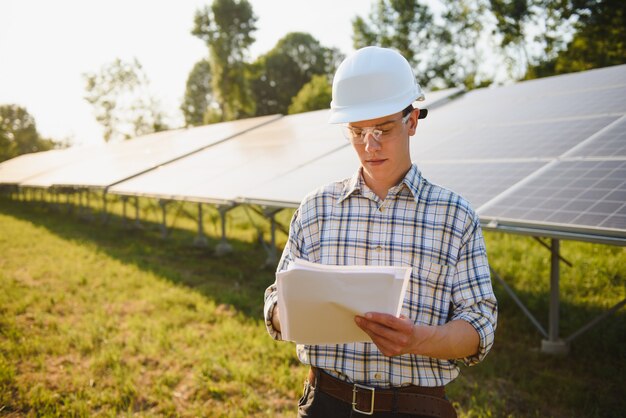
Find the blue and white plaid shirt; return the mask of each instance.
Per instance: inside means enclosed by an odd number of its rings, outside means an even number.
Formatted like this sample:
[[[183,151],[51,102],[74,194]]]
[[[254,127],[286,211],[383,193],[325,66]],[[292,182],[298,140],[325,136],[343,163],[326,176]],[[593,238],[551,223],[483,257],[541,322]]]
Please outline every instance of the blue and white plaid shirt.
[[[412,273],[402,312],[418,324],[441,325],[460,318],[471,324],[481,336],[478,355],[462,360],[467,364],[475,364],[482,360],[493,344],[497,317],[497,303],[493,292],[484,242],[478,218],[467,202],[462,197],[423,178],[414,164],[399,185],[390,189],[384,202],[362,180],[361,169],[351,178],[325,186],[306,197],[292,218],[289,237],[277,270],[282,271],[296,258],[329,265],[377,265],[412,266]],[[385,357],[373,343],[351,343],[336,345],[297,345],[297,354],[301,362],[320,368],[343,380],[383,388],[409,385],[438,386],[447,384],[460,373],[455,360],[443,360],[410,354],[393,357]],[[276,340],[282,337],[271,325],[271,314],[277,299],[276,285],[272,284],[265,292],[265,320],[268,331]]]

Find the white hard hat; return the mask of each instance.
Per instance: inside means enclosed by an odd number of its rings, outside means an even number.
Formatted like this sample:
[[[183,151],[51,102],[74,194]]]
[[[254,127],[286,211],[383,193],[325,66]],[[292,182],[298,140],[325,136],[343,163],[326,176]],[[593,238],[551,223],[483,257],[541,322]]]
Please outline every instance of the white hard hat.
[[[329,123],[347,123],[378,118],[399,112],[417,100],[424,100],[424,95],[407,60],[400,54],[392,49],[370,46],[358,50],[347,57],[339,66],[333,79],[331,109]]]

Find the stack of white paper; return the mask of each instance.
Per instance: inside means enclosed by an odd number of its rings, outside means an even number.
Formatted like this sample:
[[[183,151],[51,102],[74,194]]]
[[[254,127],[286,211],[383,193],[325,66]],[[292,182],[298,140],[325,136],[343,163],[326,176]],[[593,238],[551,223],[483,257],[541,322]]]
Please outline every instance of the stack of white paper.
[[[411,272],[411,267],[361,266],[332,266],[313,263],[297,259],[287,270],[277,273],[278,302],[282,336],[284,340],[305,344],[331,344],[372,341],[368,335],[359,328],[354,321],[354,317],[369,312],[380,312],[399,316],[401,311]]]

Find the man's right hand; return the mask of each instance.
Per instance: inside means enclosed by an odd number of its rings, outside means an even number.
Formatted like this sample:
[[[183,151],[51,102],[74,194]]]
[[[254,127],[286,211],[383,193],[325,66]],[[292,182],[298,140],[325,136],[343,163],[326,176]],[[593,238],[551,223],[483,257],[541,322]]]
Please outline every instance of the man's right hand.
[[[276,331],[281,331],[281,328],[279,316],[279,308],[277,304],[275,304],[272,313],[272,325]]]

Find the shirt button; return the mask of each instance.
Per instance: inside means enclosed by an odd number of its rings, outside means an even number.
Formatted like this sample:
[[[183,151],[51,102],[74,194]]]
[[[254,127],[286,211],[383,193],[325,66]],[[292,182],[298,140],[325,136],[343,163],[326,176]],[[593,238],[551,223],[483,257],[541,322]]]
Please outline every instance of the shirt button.
[[[380,380],[381,378],[381,374],[379,373],[375,373],[374,377],[376,380]]]
[[[375,249],[375,251],[380,253],[382,251],[382,247],[381,246],[377,246]]]
[[[381,212],[385,211],[384,210],[384,208],[382,205],[381,208],[380,206],[378,210]]]

